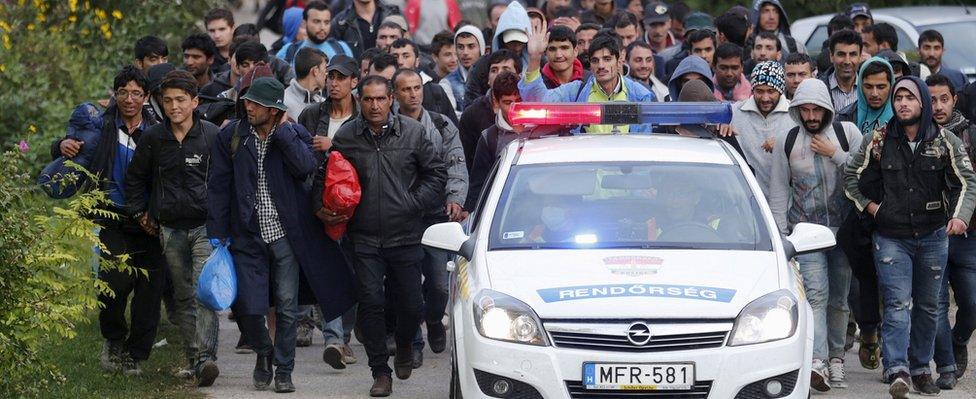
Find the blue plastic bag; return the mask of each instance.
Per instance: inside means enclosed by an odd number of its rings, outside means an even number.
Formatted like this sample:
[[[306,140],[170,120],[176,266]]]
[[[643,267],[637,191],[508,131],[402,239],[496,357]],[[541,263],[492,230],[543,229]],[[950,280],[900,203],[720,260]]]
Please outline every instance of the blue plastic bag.
[[[197,298],[203,305],[212,310],[219,311],[229,308],[236,298],[237,290],[237,281],[234,263],[227,244],[218,244],[210,256],[206,261],[199,277],[197,291]]]

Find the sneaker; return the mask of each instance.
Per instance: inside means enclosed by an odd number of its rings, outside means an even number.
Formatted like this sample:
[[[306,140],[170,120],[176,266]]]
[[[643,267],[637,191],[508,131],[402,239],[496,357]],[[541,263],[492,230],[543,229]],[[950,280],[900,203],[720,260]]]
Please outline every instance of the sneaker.
[[[139,364],[138,360],[132,358],[130,354],[124,353],[121,357],[121,367],[122,371],[125,375],[134,376],[141,375],[142,371]]]
[[[119,371],[121,366],[120,364],[121,342],[115,341],[107,340],[103,343],[103,347],[99,356],[100,365],[103,370],[109,372],[115,372]]]
[[[911,376],[912,384],[918,393],[924,396],[935,396],[940,393],[940,389],[933,381],[930,374],[922,374],[915,376]]]
[[[902,371],[890,377],[892,377],[889,387],[889,393],[892,399],[908,399],[908,394],[911,384],[911,376],[906,372]]]
[[[355,364],[358,360],[355,355],[352,349],[348,344],[344,344],[341,348],[342,353],[343,357],[343,362],[347,364]]]
[[[862,336],[858,354],[860,362],[863,368],[873,370],[880,367],[880,347],[877,334],[873,334],[869,336]]]
[[[940,374],[938,379],[936,380],[936,384],[940,389],[945,390],[953,390],[958,381],[955,372],[948,372]]]
[[[828,392],[831,388],[828,382],[828,368],[821,359],[814,359],[811,369],[811,388],[812,388],[820,392]]]
[[[312,345],[312,343],[314,328],[307,323],[299,322],[297,328],[296,347],[307,347]]]
[[[323,361],[329,365],[334,369],[340,370],[346,368],[346,364],[343,360],[343,355],[341,346],[336,344],[330,344],[326,346],[323,352]]]
[[[829,362],[829,383],[832,388],[847,388],[846,376],[843,359],[837,358],[832,358]]]
[[[194,370],[193,366],[188,366],[181,369],[174,373],[174,377],[181,379],[189,379],[193,378],[196,374],[195,370]]]
[[[219,375],[219,367],[211,360],[205,360],[199,367],[196,373],[197,385],[199,387],[207,387],[211,386]]]
[[[968,347],[964,344],[958,344],[954,343],[953,346],[954,357],[956,362],[956,370],[955,375],[957,379],[963,376],[968,366]]]
[[[243,338],[243,336],[241,336],[235,348],[235,353],[240,354],[249,354],[254,353],[253,349],[247,344],[245,342]]]

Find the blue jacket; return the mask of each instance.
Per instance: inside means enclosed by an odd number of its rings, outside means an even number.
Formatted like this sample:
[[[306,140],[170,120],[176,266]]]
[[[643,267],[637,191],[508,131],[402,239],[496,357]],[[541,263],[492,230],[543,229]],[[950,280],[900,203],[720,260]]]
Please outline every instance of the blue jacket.
[[[459,116],[462,113],[466,106],[464,95],[465,93],[465,86],[466,82],[462,73],[462,66],[459,65],[456,69],[444,77],[444,78],[448,83],[452,91],[456,104],[456,110]]]
[[[956,69],[952,69],[947,67],[943,65],[938,73],[942,75],[947,77],[957,92],[962,91],[967,85],[969,83],[967,77],[960,71]]]
[[[575,81],[567,83],[553,89],[548,89],[541,76],[531,82],[527,82],[524,78],[519,81],[519,87],[522,100],[526,102],[569,103],[586,103],[593,86],[596,82],[596,77],[592,76],[585,81]],[[621,75],[627,94],[627,102],[647,103],[656,101],[655,95],[643,85]],[[651,133],[651,125],[647,124],[629,126],[629,133]]]
[[[268,185],[289,243],[299,264],[304,279],[322,308],[326,320],[331,320],[344,312],[354,303],[353,282],[349,269],[337,243],[325,235],[323,225],[312,213],[312,203],[317,196],[311,193],[307,182],[317,169],[316,158],[311,148],[311,135],[299,124],[285,123],[274,133],[264,162]],[[257,151],[250,124],[245,120],[239,120],[222,129],[211,149],[211,170],[208,179],[208,211],[207,229],[210,238],[231,239],[230,251],[234,259],[238,285],[238,294],[233,307],[235,313],[246,315],[263,315],[268,311],[271,285],[271,255],[261,237],[256,211],[257,187]]]

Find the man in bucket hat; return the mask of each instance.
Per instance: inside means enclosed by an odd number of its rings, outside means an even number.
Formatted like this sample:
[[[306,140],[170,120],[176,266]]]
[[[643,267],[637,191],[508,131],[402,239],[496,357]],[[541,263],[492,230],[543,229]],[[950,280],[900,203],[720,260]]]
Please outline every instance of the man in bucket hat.
[[[222,130],[213,146],[211,171],[208,182],[208,199],[209,211],[207,229],[211,239],[229,245],[235,264],[239,290],[232,309],[245,340],[257,355],[253,378],[254,387],[259,390],[268,389],[273,376],[275,392],[292,392],[296,389],[290,378],[294,367],[299,290],[299,273],[303,274],[316,300],[321,304],[324,318],[330,320],[342,314],[353,302],[350,274],[336,243],[326,236],[322,224],[311,213],[309,202],[311,194],[305,183],[317,166],[309,132],[300,125],[285,121],[284,86],[274,78],[262,77],[254,80],[242,98],[247,117],[232,123]],[[272,305],[276,313],[276,335],[273,343],[263,317]]]

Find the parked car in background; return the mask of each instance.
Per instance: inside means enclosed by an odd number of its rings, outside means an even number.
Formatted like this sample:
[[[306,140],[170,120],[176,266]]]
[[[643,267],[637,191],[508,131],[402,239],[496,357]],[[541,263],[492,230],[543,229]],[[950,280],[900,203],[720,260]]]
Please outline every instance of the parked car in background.
[[[921,32],[930,29],[938,30],[946,40],[946,52],[942,61],[949,67],[961,70],[972,82],[976,77],[976,23],[976,15],[972,14],[976,9],[963,6],[919,6],[873,9],[872,13],[875,23],[890,23],[896,30],[899,38],[898,51],[904,52],[911,61],[918,61],[917,40]],[[834,13],[796,20],[791,26],[792,35],[798,41],[804,43],[810,54],[815,57],[822,50],[822,45],[827,38],[827,25]]]

